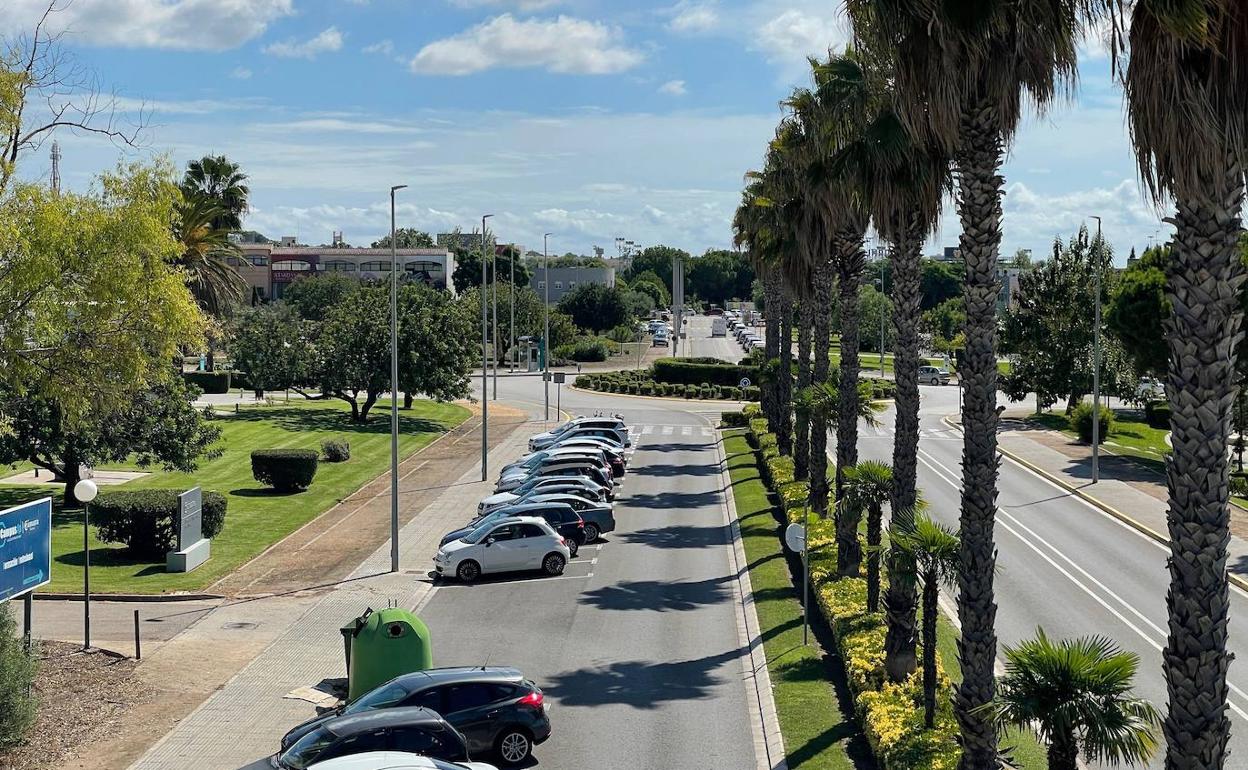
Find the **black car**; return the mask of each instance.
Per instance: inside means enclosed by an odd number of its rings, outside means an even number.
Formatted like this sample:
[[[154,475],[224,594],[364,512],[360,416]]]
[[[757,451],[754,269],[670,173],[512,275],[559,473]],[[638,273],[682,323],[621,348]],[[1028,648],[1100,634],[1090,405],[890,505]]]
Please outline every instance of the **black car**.
[[[455,530],[444,535],[439,544],[441,546],[464,537],[489,520],[495,522],[507,517],[528,516],[538,516],[546,520],[567,542],[571,556],[575,557],[581,545],[586,542],[585,523],[581,515],[568,503],[555,501],[541,502],[533,502],[522,500],[516,504],[503,507],[485,515],[474,518],[466,527]]]
[[[271,766],[284,770],[303,770],[317,763],[344,756],[376,751],[403,751],[452,762],[469,761],[468,742],[464,735],[436,711],[426,707],[402,707],[383,710],[362,710],[354,712],[330,712],[295,728],[282,739],[282,750],[270,759]],[[420,704],[394,704],[390,705],[416,706]]]
[[[544,742],[552,732],[542,691],[514,667],[483,667],[469,668],[439,668],[405,674],[381,685],[353,702],[293,728],[282,740],[283,750],[317,730],[324,723],[366,715],[414,711],[436,711],[465,738],[468,751],[476,755],[492,752],[507,765],[521,764],[529,758],[535,745]],[[430,752],[416,752],[443,758]],[[420,710],[407,707],[424,706]]]

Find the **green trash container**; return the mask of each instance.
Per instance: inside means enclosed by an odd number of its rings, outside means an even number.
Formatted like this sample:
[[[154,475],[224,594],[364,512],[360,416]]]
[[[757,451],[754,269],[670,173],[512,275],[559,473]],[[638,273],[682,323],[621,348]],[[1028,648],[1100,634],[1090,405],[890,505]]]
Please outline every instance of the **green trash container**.
[[[402,608],[388,608],[377,611],[369,610],[354,621],[341,629],[348,646],[348,702],[352,702],[379,685],[400,675],[433,667],[429,629],[416,615]]]

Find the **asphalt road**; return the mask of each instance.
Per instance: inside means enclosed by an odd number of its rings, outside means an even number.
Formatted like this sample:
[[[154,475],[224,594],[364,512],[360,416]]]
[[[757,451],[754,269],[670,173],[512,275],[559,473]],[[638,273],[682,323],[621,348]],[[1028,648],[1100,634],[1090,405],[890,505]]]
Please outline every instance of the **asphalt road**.
[[[602,409],[623,413],[634,430],[634,453],[614,507],[619,528],[597,548],[585,547],[560,579],[508,575],[469,586],[445,582],[421,612],[436,641],[435,660],[438,665],[515,665],[540,684],[552,704],[553,737],[534,754],[540,766],[560,768],[703,768],[721,770],[756,767],[748,702],[754,688],[744,680],[738,629],[740,609],[734,597],[730,541],[721,504],[721,484],[712,421],[676,401],[671,408],[645,401],[577,393],[564,389],[563,409],[581,413]],[[500,379],[500,399],[541,404],[543,386],[537,377]],[[465,520],[475,508],[476,500],[464,500]]]
[[[1164,711],[1166,692],[1161,667],[1161,651],[1166,639],[1167,549],[1006,458],[1000,470],[996,536],[999,572],[995,580],[998,640],[1008,645],[1032,637],[1040,626],[1053,638],[1105,634],[1142,658],[1135,689]],[[960,505],[962,436],[941,422],[941,416],[957,412],[957,388],[920,386],[922,394],[918,481],[933,518],[956,527]],[[1231,666],[1231,766],[1244,767],[1248,761],[1248,673],[1241,662]],[[893,411],[882,414],[884,426],[878,431],[860,425],[860,456],[891,462]],[[1230,644],[1240,661],[1248,660],[1248,596],[1232,587]],[[1149,767],[1163,767],[1160,751]]]

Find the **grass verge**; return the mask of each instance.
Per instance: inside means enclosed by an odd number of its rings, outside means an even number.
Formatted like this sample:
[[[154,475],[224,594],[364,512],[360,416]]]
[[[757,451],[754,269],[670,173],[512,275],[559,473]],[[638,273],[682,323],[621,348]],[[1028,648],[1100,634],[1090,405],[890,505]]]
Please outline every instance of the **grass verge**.
[[[103,593],[158,593],[201,590],[328,509],[389,468],[389,421],[384,415],[390,405],[379,403],[369,424],[350,424],[345,402],[297,401],[272,407],[255,407],[220,417],[222,456],[202,462],[193,474],[158,471],[117,489],[186,489],[196,485],[227,495],[228,509],[224,530],[213,541],[210,561],[191,573],[167,573],[164,565],[134,559],[120,545],[91,540],[91,590]],[[60,486],[25,486],[0,484],[0,509],[48,495],[53,496],[52,581],[44,591],[81,592],[83,556],[81,508],[64,509]],[[313,486],[298,494],[276,494],[253,479],[249,452],[262,448],[303,448],[319,450],[323,440],[330,438],[346,439],[350,443],[351,459],[343,463],[320,463]],[[408,457],[466,419],[470,412],[459,405],[417,401],[411,410],[400,411],[400,458]]]

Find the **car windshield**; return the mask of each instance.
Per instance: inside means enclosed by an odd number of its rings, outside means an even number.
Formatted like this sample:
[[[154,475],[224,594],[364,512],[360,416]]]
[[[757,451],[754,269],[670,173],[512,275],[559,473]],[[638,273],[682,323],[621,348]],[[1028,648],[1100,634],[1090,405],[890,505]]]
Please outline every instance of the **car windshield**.
[[[389,707],[394,705],[409,695],[409,689],[398,683],[390,683],[379,687],[363,695],[344,710],[344,714],[352,714]]]
[[[461,539],[464,542],[470,544],[478,544],[488,535],[494,525],[494,522],[485,522],[480,525],[470,533]]]
[[[318,727],[306,735],[289,748],[279,759],[279,766],[293,770],[304,770],[315,761],[318,755],[335,740],[335,736],[323,727]]]

